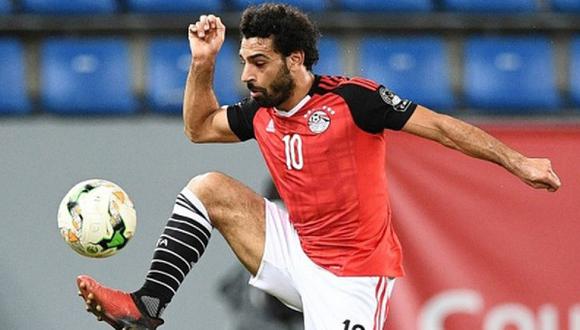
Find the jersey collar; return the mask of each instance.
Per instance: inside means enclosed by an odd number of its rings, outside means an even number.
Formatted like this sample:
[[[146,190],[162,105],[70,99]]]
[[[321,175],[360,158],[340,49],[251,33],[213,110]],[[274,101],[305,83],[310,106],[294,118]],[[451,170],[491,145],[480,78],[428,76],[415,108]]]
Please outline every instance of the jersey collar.
[[[321,76],[315,74],[313,83],[308,93],[294,108],[289,111],[281,111],[277,109],[274,106],[274,109],[277,115],[284,117],[291,117],[297,112],[310,100],[316,89],[319,83]]]
[[[274,107],[274,112],[275,110],[276,114],[282,117],[290,117],[294,115],[296,113],[311,99],[311,95],[306,95],[297,105],[290,110],[288,111],[283,111],[279,110]]]

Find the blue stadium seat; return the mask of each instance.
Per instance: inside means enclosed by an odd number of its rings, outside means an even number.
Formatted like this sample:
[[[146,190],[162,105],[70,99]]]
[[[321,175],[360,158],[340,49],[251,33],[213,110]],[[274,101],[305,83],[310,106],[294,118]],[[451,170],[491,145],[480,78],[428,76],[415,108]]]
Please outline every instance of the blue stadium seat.
[[[23,114],[30,111],[30,105],[26,90],[26,80],[24,60],[24,52],[22,44],[18,40],[11,38],[0,38],[0,61],[3,65],[0,65],[0,97],[0,114]]]
[[[580,1],[576,0],[551,0],[552,6],[552,8],[558,11],[567,12],[580,12]]]
[[[570,61],[570,90],[572,101],[575,107],[580,107],[580,36],[576,36],[572,42],[571,48]]]
[[[38,0],[21,0],[22,7],[25,12],[55,14],[103,14],[115,12],[118,8],[118,4],[116,0]]]
[[[433,9],[433,4],[432,0],[393,0],[389,1],[385,0],[337,0],[337,4],[342,10],[361,11],[429,11]]]
[[[314,65],[313,70],[316,74],[327,75],[345,75],[343,57],[343,51],[338,40],[336,38],[328,37],[324,37],[320,39],[318,46],[319,52],[319,61]]]
[[[443,9],[454,11],[469,12],[530,12],[538,10],[538,1],[534,0],[443,0]]]
[[[328,0],[285,0],[284,3],[294,6],[306,11],[321,11],[325,10],[328,6]],[[233,5],[238,9],[244,9],[249,6],[258,4],[266,2],[273,2],[268,0],[233,0]]]
[[[384,38],[376,37],[363,39],[361,45],[360,63],[361,75],[383,84],[398,95],[439,111],[452,111],[455,104],[451,83],[449,68],[444,42],[440,38],[426,36],[411,38]]]
[[[216,65],[214,81],[214,90],[219,101],[223,105],[237,103],[240,99],[240,95],[238,91],[238,87],[240,83],[240,62],[238,52],[239,46],[239,42],[226,42],[223,45],[216,61]]]
[[[187,12],[189,13],[199,11],[197,12],[206,11],[219,11],[222,7],[222,0],[206,0],[202,1],[196,0],[173,0],[169,1],[165,0],[127,0],[128,10],[136,12]]]
[[[164,113],[181,113],[182,109],[183,93],[191,59],[191,56],[187,40],[179,39],[158,38],[151,41],[148,52],[149,58],[147,77],[147,100],[153,111]],[[214,81],[214,89],[220,104],[232,104],[239,101],[240,97],[236,87],[239,80],[236,67],[239,62],[232,42],[226,41],[222,47],[218,56]]]
[[[0,15],[10,13],[12,10],[12,4],[10,0],[0,0]]]
[[[464,56],[465,65],[464,78],[465,97],[468,106],[476,108],[487,109],[488,112],[521,113],[555,111],[560,104],[560,100],[556,84],[556,73],[553,55],[549,40],[543,37],[474,37],[466,42]]]
[[[73,39],[55,38],[46,40],[43,44],[41,50],[41,99],[43,107],[50,112],[62,114],[81,114],[85,113],[100,114],[127,114],[135,112],[137,103],[132,92],[131,67],[128,43],[117,38],[85,39]]]

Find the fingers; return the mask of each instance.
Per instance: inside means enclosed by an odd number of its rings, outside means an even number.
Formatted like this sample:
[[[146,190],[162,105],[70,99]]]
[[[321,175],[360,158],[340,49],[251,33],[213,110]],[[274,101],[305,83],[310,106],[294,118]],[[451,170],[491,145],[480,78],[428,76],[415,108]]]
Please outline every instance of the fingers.
[[[214,15],[210,14],[211,15],[201,15],[198,21],[194,24],[190,24],[188,29],[190,36],[193,35],[203,39],[210,32],[218,30],[225,29],[225,25],[222,23],[220,18]]]
[[[548,177],[550,188],[548,188],[548,191],[555,191],[559,189],[561,185],[561,180],[552,168],[551,167],[548,171]]]
[[[556,191],[560,188],[561,184],[561,182],[558,176],[552,171],[554,170],[549,170],[544,178],[540,178],[532,182],[531,184],[534,188],[541,189],[545,189],[551,192],[555,192]]]

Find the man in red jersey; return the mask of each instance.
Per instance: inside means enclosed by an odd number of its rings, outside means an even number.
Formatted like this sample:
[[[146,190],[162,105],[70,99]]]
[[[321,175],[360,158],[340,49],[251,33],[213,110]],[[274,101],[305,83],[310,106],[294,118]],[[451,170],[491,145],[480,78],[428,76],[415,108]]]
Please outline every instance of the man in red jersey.
[[[226,29],[218,16],[204,15],[188,28],[192,60],[185,91],[183,114],[186,135],[194,142],[235,142],[256,139],[280,195],[288,209],[288,213],[249,189],[241,183],[221,173],[209,173],[193,178],[178,196],[171,216],[157,244],[149,272],[142,288],[132,294],[106,288],[87,276],[80,276],[77,280],[81,295],[92,312],[117,328],[128,327],[155,328],[163,322],[159,317],[188,273],[203,253],[214,227],[222,234],[241,262],[252,275],[251,284],[275,296],[292,308],[303,311],[305,328],[321,330],[367,330],[384,328],[390,295],[396,278],[403,275],[401,247],[392,226],[385,168],[385,129],[400,130],[433,140],[467,154],[502,166],[532,187],[556,192],[561,183],[547,159],[525,157],[479,129],[454,118],[434,112],[396,95],[386,87],[366,79],[315,75],[310,70],[319,57],[316,45],[318,32],[308,17],[293,7],[277,4],[265,4],[244,10],[240,26],[242,37],[240,55],[243,66],[241,78],[250,91],[250,97],[234,105],[220,107],[212,88],[215,59],[223,43]]]

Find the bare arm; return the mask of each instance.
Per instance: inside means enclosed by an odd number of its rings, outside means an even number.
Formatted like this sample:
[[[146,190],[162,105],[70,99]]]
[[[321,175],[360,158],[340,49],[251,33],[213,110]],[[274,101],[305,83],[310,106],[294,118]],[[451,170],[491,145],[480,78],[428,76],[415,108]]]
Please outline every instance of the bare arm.
[[[203,15],[197,23],[189,26],[188,35],[192,56],[192,60],[185,87],[183,107],[183,115],[185,135],[193,142],[235,142],[239,140],[229,127],[225,108],[220,106],[213,90],[213,82],[216,57],[225,39],[225,27],[219,18],[212,15],[207,16]]]
[[[503,167],[529,185],[535,188],[556,191],[561,185],[560,180],[552,168],[550,160],[542,158],[529,158],[512,149],[482,130],[476,127],[455,118],[445,115],[436,113],[422,106],[418,106],[414,113],[404,127],[403,131],[436,141],[448,147],[461,151],[467,155],[495,163]]]

